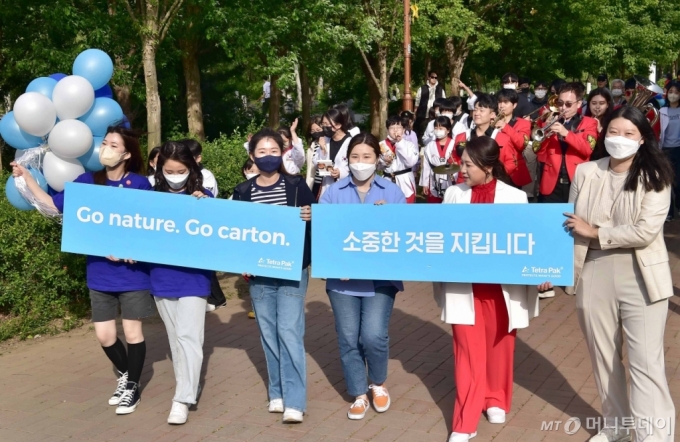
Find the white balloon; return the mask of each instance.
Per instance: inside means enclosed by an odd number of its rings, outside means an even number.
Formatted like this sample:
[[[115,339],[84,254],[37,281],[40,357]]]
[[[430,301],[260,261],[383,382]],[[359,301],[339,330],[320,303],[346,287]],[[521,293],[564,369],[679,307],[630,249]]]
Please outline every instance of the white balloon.
[[[57,191],[63,191],[65,183],[73,181],[79,176],[85,173],[85,169],[80,162],[74,159],[61,159],[51,152],[47,152],[43,161],[43,174],[50,187]]]
[[[63,159],[68,159],[77,158],[87,153],[92,145],[93,140],[93,136],[89,127],[81,121],[73,119],[61,121],[55,125],[48,137],[48,144],[52,152]]]
[[[53,127],[56,121],[57,114],[56,109],[52,101],[44,95],[37,92],[28,92],[21,95],[16,101],[13,108],[15,119],[21,129],[31,135],[41,137],[47,135]]]
[[[79,118],[89,111],[93,104],[95,99],[94,90],[90,82],[83,77],[72,75],[61,79],[54,88],[52,96],[52,100],[56,109],[56,113],[60,120]]]

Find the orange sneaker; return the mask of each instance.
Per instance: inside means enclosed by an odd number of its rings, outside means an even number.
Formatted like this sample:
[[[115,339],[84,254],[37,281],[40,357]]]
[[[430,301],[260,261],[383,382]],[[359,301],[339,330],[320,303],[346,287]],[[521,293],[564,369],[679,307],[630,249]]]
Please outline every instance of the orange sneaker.
[[[368,401],[365,397],[358,397],[355,401],[350,408],[348,412],[348,418],[352,420],[359,420],[364,418],[367,410],[370,405]]]
[[[372,384],[368,387],[372,391],[373,405],[376,411],[380,413],[384,412],[388,410],[391,404],[389,393],[384,385],[379,386]]]

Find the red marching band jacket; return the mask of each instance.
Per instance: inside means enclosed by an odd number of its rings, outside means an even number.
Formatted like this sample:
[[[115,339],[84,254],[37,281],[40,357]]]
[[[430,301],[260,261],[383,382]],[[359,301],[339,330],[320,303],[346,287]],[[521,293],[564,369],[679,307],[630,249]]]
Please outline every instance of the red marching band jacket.
[[[516,119],[514,127],[509,124],[505,125],[502,130],[494,130],[491,136],[497,142],[500,147],[500,160],[504,164],[506,173],[508,174],[515,186],[521,187],[531,183],[532,179],[527,166],[526,161],[522,153],[529,138],[531,127],[531,123],[522,119]],[[454,141],[454,149],[448,161],[450,163],[460,164],[461,160],[458,154],[459,146],[464,147],[469,139],[473,129],[470,129],[457,135]],[[463,183],[462,177],[459,173],[457,183]]]
[[[574,175],[577,165],[589,161],[591,155],[595,147],[598,135],[598,129],[597,122],[594,118],[582,116],[576,130],[570,130],[564,140],[568,146],[565,157],[567,171],[570,179],[573,180]],[[554,190],[558,181],[562,158],[562,151],[561,144],[556,134],[553,134],[542,142],[536,153],[538,161],[544,164],[540,185],[540,194],[545,195],[550,195]]]

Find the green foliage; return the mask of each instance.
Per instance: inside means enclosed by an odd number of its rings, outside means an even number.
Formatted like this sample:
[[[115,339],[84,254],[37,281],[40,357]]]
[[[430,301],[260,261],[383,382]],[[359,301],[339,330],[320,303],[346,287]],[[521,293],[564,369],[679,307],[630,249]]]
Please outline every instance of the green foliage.
[[[2,230],[0,237],[0,327],[0,341],[19,335],[22,339],[35,334],[45,334],[73,328],[87,312],[89,308],[89,299],[85,279],[85,256],[60,253],[61,235],[61,226],[52,220],[47,219],[35,211],[25,212],[13,208],[4,196],[4,186],[10,174],[3,172],[0,176],[0,219]]]

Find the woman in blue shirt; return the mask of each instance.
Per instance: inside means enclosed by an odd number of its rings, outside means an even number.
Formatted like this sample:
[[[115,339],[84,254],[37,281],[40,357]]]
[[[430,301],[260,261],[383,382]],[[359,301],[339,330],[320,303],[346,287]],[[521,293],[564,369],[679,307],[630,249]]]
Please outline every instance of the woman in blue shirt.
[[[167,422],[171,424],[180,425],[187,422],[189,405],[195,404],[199,391],[199,381],[203,358],[204,327],[207,298],[211,292],[211,271],[160,264],[150,264],[151,293],[154,297],[158,311],[165,325],[169,341],[176,381],[176,388],[172,406]],[[197,198],[214,197],[211,193],[202,187],[203,180],[201,170],[187,146],[179,142],[169,141],[160,148],[154,180],[155,191],[186,195],[191,195]],[[176,253],[187,253],[179,249]]]
[[[334,313],[342,366],[349,394],[356,398],[348,413],[348,418],[354,420],[362,419],[369,407],[367,392],[371,390],[374,408],[379,412],[385,412],[390,406],[390,396],[384,384],[387,376],[389,353],[389,343],[388,328],[396,293],[403,290],[402,281],[395,281],[328,279],[326,288]],[[369,133],[360,133],[351,140],[347,150],[350,175],[334,184],[323,194],[320,204],[406,204],[404,194],[396,184],[375,174],[381,152],[378,140]],[[367,369],[372,384],[368,384]]]
[[[145,265],[112,257],[87,256],[87,284],[91,301],[92,317],[97,338],[106,354],[119,372],[117,387],[108,404],[117,405],[116,414],[131,414],[140,402],[138,387],[144,363],[146,351],[141,319],[154,315],[153,300],[149,294],[150,284],[148,269]],[[140,151],[138,135],[133,131],[117,126],[108,128],[101,145],[99,157],[101,163],[106,168],[97,172],[87,172],[76,178],[75,182],[143,190],[152,190],[144,172],[144,162]],[[51,196],[44,192],[24,167],[13,163],[13,176],[23,176],[30,191],[43,204],[63,213],[64,191]],[[117,336],[116,320],[119,305],[122,313],[122,322],[127,348]]]

